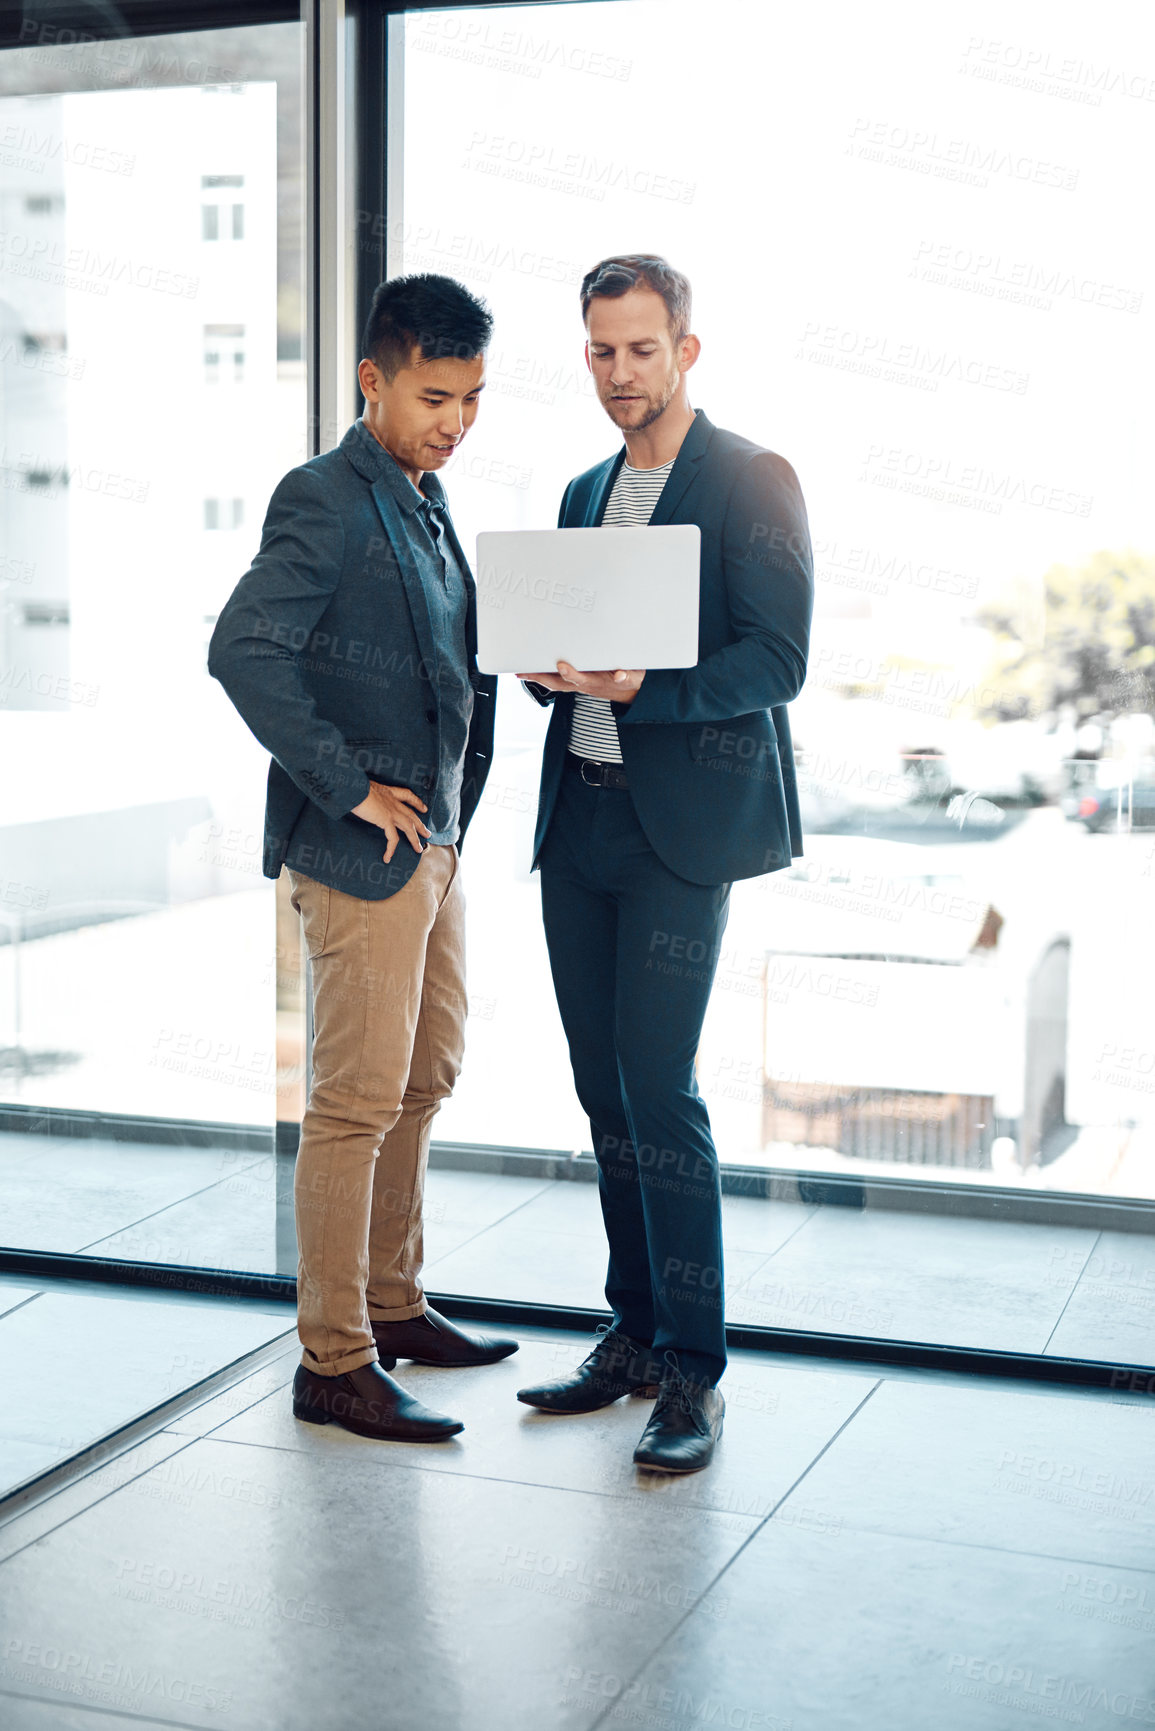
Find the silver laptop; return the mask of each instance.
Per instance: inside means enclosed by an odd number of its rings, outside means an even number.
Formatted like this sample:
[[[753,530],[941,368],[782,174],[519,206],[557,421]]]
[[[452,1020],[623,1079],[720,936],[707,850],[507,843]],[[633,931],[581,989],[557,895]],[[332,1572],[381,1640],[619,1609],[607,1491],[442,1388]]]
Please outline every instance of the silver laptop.
[[[694,524],[484,532],[477,536],[478,666],[485,673],[553,671],[561,658],[582,671],[690,667],[697,663],[701,531]]]

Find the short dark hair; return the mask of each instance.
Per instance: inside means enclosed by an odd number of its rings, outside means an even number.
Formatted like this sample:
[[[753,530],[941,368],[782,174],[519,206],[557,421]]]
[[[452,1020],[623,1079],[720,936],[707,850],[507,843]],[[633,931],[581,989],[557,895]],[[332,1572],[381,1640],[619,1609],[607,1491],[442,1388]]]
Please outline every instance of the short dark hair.
[[[587,318],[590,301],[595,296],[617,298],[636,288],[646,288],[660,295],[665,304],[674,342],[680,341],[689,333],[691,324],[691,287],[688,279],[659,255],[616,255],[601,261],[583,277],[580,291],[583,323]]]
[[[453,278],[430,273],[398,276],[380,284],[374,293],[362,340],[362,355],[375,363],[389,381],[410,361],[416,347],[422,360],[474,359],[487,349],[493,330],[493,317],[487,305]]]

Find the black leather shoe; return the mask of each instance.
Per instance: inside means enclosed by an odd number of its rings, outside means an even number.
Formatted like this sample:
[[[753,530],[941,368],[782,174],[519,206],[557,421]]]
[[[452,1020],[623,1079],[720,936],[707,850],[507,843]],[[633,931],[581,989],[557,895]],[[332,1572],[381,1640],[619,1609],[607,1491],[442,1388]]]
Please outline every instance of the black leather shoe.
[[[519,1344],[516,1340],[465,1333],[435,1311],[428,1308],[423,1314],[398,1322],[371,1321],[371,1326],[381,1366],[386,1371],[393,1369],[399,1357],[423,1364],[444,1367],[466,1367],[497,1362],[517,1351]]]
[[[716,1388],[693,1383],[675,1370],[666,1370],[663,1375],[656,1405],[633,1456],[635,1463],[648,1470],[672,1473],[690,1473],[709,1465],[723,1427],[724,1399]]]
[[[334,1423],[354,1433],[375,1439],[426,1442],[442,1441],[463,1431],[464,1423],[427,1409],[375,1364],[370,1363],[337,1377],[322,1377],[301,1364],[296,1370],[293,1386],[293,1417],[314,1424]]]
[[[622,1333],[610,1330],[605,1332],[583,1362],[569,1375],[549,1383],[519,1390],[517,1400],[545,1411],[560,1413],[582,1413],[596,1410],[629,1395],[653,1399],[658,1393],[658,1367],[651,1357],[647,1346]]]

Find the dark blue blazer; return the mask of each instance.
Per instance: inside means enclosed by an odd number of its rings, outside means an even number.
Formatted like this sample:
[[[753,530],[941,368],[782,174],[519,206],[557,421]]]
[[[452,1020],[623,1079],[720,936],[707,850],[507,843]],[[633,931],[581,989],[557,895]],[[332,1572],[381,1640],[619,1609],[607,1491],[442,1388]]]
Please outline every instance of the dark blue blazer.
[[[702,533],[698,662],[692,669],[649,669],[633,703],[613,703],[625,771],[639,820],[654,851],[671,870],[691,882],[714,885],[785,868],[803,849],[787,704],[804,685],[813,602],[813,561],[805,507],[795,472],[783,458],[713,424],[698,410],[652,514],[651,524],[697,524]],[[573,704],[572,693],[556,696],[545,744],[533,864],[537,866],[556,802],[565,761]],[[571,481],[559,512],[559,527],[600,525],[625,451]]]
[[[405,886],[421,857],[402,837],[388,866],[383,863],[385,832],[351,812],[369,793],[370,781],[410,788],[429,806],[439,759],[440,702],[433,628],[405,511],[382,477],[391,459],[360,421],[356,422],[337,448],[290,471],[276,487],[267,511],[259,552],[219,616],[210,644],[208,665],[260,742],[270,751],[263,857],[263,874],[275,878],[283,866],[366,900],[385,899]],[[475,698],[463,774],[460,821],[462,839],[481,794],[492,757],[496,680],[476,670],[476,599],[468,562],[450,526],[450,539],[466,580],[469,598],[466,639]],[[425,485],[431,496],[443,497],[436,476]]]

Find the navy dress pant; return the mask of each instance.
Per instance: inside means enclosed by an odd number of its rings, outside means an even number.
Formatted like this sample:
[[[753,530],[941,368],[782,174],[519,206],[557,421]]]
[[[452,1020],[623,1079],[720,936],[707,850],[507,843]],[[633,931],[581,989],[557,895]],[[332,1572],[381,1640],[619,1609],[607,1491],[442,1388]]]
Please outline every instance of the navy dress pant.
[[[680,1371],[697,1381],[716,1384],[726,1364],[719,1167],[706,1108],[695,1081],[695,1058],[728,913],[730,885],[700,886],[676,876],[653,852],[637,818],[629,791],[588,786],[568,763],[540,860],[544,926],[556,995],[568,1043],[578,1098],[590,1119],[609,1256],[606,1295],[617,1329],[652,1346],[659,1361],[673,1351]]]

